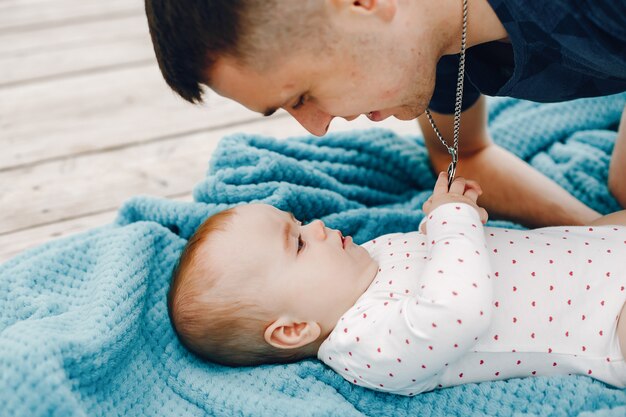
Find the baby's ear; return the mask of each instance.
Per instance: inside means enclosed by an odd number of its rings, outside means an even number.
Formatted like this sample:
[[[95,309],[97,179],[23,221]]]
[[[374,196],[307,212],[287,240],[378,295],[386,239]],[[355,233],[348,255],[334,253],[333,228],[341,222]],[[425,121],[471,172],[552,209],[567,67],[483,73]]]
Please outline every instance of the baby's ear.
[[[277,348],[284,349],[292,349],[304,346],[317,340],[321,333],[321,326],[316,322],[297,322],[285,317],[281,317],[267,327],[264,334],[265,341],[269,344]]]

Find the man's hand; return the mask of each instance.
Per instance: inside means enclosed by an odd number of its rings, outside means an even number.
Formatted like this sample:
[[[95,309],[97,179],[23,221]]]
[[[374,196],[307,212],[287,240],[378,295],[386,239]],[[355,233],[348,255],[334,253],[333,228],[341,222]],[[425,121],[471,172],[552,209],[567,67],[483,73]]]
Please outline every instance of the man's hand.
[[[626,107],[625,105],[622,115],[610,163],[608,179],[608,184],[610,191],[623,208],[626,208]]]
[[[475,181],[469,180],[459,177],[455,179],[448,190],[448,181],[446,172],[441,172],[434,187],[432,196],[424,203],[422,208],[427,216],[436,208],[444,204],[457,202],[468,204],[476,209],[483,224],[488,220],[488,212],[483,208],[477,205],[477,199],[482,194],[482,190],[479,184]]]
[[[586,224],[601,216],[600,214],[583,204],[557,184],[540,173],[511,153],[493,143],[487,130],[486,103],[483,97],[478,102],[463,112],[459,143],[459,161],[456,175],[474,178],[484,187],[484,194],[480,201],[493,217],[510,220],[531,227],[538,227],[558,225],[575,225]],[[439,141],[425,116],[420,116],[419,121],[432,164],[435,172],[446,169],[450,161],[450,156],[447,150]],[[443,115],[431,112],[442,135],[450,142],[453,136],[453,115]]]

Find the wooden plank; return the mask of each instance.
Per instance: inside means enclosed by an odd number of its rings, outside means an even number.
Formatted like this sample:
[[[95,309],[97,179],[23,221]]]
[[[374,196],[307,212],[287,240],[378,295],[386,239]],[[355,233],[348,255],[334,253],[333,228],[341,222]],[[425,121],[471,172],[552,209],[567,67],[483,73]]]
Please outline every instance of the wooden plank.
[[[135,194],[146,194],[164,196],[183,193],[190,190],[194,179],[201,178],[206,168],[206,161],[214,149],[220,134],[216,131],[213,135],[205,133],[195,134],[185,138],[176,138],[148,144],[39,164],[35,166],[7,171],[0,173],[0,182],[4,188],[0,196],[0,206],[3,214],[0,220],[0,234],[38,225],[69,219],[88,214],[116,208],[126,199]]]
[[[9,259],[23,251],[40,245],[50,240],[57,239],[110,223],[114,220],[117,213],[115,209],[106,212],[65,221],[58,222],[47,225],[32,228],[10,234],[0,235],[0,263]]]
[[[8,0],[0,2],[0,33],[12,31],[20,31],[31,30],[35,28],[67,25],[68,23],[92,20],[99,20],[116,16],[126,16],[144,13],[143,1],[137,0]]]
[[[257,133],[283,137],[301,135],[305,133],[300,125],[283,112],[269,119],[210,132],[204,132],[143,145],[130,147],[27,167],[1,172],[0,181],[4,188],[0,196],[0,206],[3,214],[0,220],[0,235],[5,235],[40,225],[63,221],[115,209],[126,199],[136,194],[147,194],[159,196],[181,195],[190,192],[195,184],[204,176],[209,158],[221,137],[237,132]],[[338,119],[332,131],[371,127],[371,122],[363,118],[350,123]],[[402,133],[418,131],[414,122],[399,122],[394,119],[380,125],[391,127]]]
[[[109,210],[102,213],[84,216],[64,221],[57,222],[50,224],[26,229],[15,233],[0,235],[0,263],[1,263],[28,249],[38,246],[51,240],[58,239],[79,233],[104,225],[112,223],[117,215],[117,210]],[[183,201],[192,201],[192,194],[186,194],[172,199]]]
[[[89,71],[106,70],[120,65],[125,66],[132,64],[149,64],[156,65],[146,22],[144,16],[132,16],[122,18],[35,30],[23,33],[12,33],[0,34],[0,87],[23,83],[39,81],[53,77],[57,77]]]
[[[3,68],[0,75],[0,88],[45,81],[61,77],[101,72],[122,67],[152,65],[156,64],[149,42],[142,38],[117,41],[102,45],[87,46],[71,51],[64,51],[52,50],[45,54],[30,55],[25,58],[17,57],[6,57],[0,58],[0,68]]]
[[[0,150],[0,171],[41,161],[65,157],[76,154],[103,150],[211,128],[219,128],[251,120],[260,120],[261,116],[230,100],[225,99],[213,93],[207,94],[206,105],[194,106],[177,97],[166,85],[157,67],[153,65],[134,68],[126,68],[103,73],[82,75],[52,82],[25,85],[12,88],[0,88]]]
[[[0,33],[0,56],[20,55],[24,57],[28,54],[48,52],[52,49],[68,49],[83,45],[90,45],[141,36],[149,36],[146,18],[143,14],[109,18],[98,21],[89,21],[55,27],[45,27],[18,33]]]
[[[205,107],[194,107],[175,97],[165,84],[154,64],[141,0],[0,0],[0,150],[0,261],[28,248],[53,238],[85,230],[112,221],[121,202],[134,195],[146,193],[164,197],[189,196],[192,188],[204,175],[208,160],[220,137],[240,131],[282,137],[307,134],[304,130],[283,112],[267,120],[235,103],[210,93]],[[332,131],[372,127],[371,122],[361,118],[349,124],[341,119],[333,122]],[[416,123],[390,120],[376,126],[393,128],[402,133],[417,131]]]

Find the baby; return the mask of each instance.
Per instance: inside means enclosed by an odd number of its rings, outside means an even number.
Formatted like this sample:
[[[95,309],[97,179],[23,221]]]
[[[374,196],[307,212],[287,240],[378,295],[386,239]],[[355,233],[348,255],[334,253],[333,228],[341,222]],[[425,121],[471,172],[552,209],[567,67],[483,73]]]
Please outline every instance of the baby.
[[[290,214],[264,204],[243,205],[211,216],[193,235],[179,261],[167,300],[172,323],[182,343],[194,353],[215,362],[233,366],[288,362],[316,356],[350,382],[371,389],[410,396],[430,390],[472,382],[541,375],[584,374],[618,387],[626,387],[626,320],[618,320],[626,299],[626,227],[607,224],[626,224],[626,211],[606,216],[586,227],[555,227],[524,231],[484,227],[488,214],[475,203],[482,190],[476,183],[458,178],[448,190],[446,174],[439,175],[432,197],[424,204],[425,217],[418,232],[387,234],[359,246],[318,219],[304,226]]]

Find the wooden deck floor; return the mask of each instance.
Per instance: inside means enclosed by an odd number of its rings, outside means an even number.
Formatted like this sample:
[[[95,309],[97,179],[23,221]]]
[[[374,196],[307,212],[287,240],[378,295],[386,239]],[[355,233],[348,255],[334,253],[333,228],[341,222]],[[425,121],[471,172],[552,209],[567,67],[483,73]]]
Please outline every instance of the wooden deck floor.
[[[0,262],[24,250],[49,240],[111,222],[120,204],[133,195],[145,194],[176,199],[191,199],[191,188],[203,177],[209,159],[219,139],[225,135],[241,131],[283,137],[307,134],[304,130],[283,111],[267,119],[215,94],[209,94],[206,105],[199,107],[188,104],[174,95],[162,80],[153,55],[141,0],[0,0]],[[343,120],[334,120],[331,131],[370,127],[372,123],[362,117],[349,124]],[[417,131],[416,123],[390,120],[377,125],[405,132]]]

